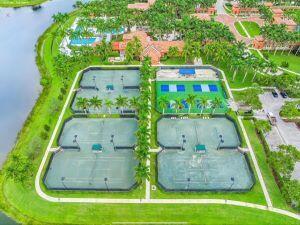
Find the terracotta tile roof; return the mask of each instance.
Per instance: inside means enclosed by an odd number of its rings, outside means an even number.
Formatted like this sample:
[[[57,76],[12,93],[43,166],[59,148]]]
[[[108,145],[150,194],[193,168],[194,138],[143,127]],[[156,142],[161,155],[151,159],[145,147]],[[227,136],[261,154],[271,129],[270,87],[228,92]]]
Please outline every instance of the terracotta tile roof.
[[[284,24],[288,26],[295,26],[297,25],[296,22],[293,21],[293,20],[285,18],[277,17],[272,18],[274,19],[274,22],[272,23],[277,24]]]
[[[123,35],[123,42],[114,42],[113,45],[113,50],[118,51],[122,51],[126,49],[126,47],[127,43],[131,41],[134,37],[137,37],[141,42],[143,49],[142,54],[142,58],[148,56],[152,58],[152,63],[154,64],[158,64],[162,56],[167,53],[170,47],[178,47],[180,53],[182,51],[184,47],[184,41],[153,41],[149,35],[145,32],[141,31],[136,31],[126,34]]]
[[[192,16],[194,16],[201,20],[205,20],[210,21],[211,19],[210,15],[206,13],[195,13],[197,14],[192,14]]]
[[[283,11],[281,9],[277,8],[273,8],[272,10],[274,14],[283,14]]]
[[[145,10],[149,9],[150,5],[151,4],[145,3],[136,3],[132,4],[128,4],[128,8],[130,9],[134,9]]]

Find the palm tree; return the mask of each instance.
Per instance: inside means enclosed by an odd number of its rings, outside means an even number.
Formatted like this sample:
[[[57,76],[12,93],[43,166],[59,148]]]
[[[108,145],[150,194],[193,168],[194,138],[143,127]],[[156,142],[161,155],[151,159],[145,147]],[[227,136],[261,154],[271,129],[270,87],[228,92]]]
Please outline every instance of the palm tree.
[[[167,96],[163,96],[159,98],[158,101],[158,107],[162,109],[162,113],[164,114],[165,110],[168,106],[169,102],[166,97]]]
[[[179,109],[180,111],[183,107],[183,103],[182,105],[181,99],[175,99],[173,105],[172,103],[172,107],[174,107],[177,114]]]
[[[130,107],[137,111],[139,109],[140,103],[138,98],[136,97],[132,97],[134,98],[129,99],[129,103]]]
[[[117,107],[121,108],[121,114],[123,114],[124,107],[128,106],[128,98],[126,97],[124,97],[120,95],[116,98],[116,102],[115,103]]]
[[[135,171],[135,178],[137,182],[140,186],[140,190],[142,190],[142,187],[145,181],[145,180],[149,180],[150,178],[150,171],[148,166],[144,163],[141,163],[141,162],[136,166]]]
[[[137,183],[141,184],[143,183],[145,179],[149,179],[150,178],[149,167],[142,163],[139,163],[137,167],[135,169],[136,173],[135,176]]]
[[[101,108],[103,103],[102,99],[100,99],[96,96],[92,97],[90,100],[89,98],[89,102],[90,106],[94,108],[94,110],[99,109]]]
[[[87,113],[87,110],[90,104],[88,99],[83,97],[77,97],[76,106],[78,108],[84,110],[85,113]]]
[[[202,115],[204,110],[208,105],[208,99],[204,97],[203,96],[200,100],[201,108],[201,113]]]
[[[104,105],[105,103],[105,105],[109,112],[109,114],[111,114],[111,110],[114,104],[112,100],[108,99],[106,99]]]
[[[212,113],[213,115],[216,109],[221,107],[222,105],[222,101],[220,97],[216,97],[212,102],[212,107],[213,111],[212,109]]]
[[[189,106],[188,113],[190,113],[190,111],[194,104],[195,103],[196,95],[189,94],[186,100],[186,101]]]

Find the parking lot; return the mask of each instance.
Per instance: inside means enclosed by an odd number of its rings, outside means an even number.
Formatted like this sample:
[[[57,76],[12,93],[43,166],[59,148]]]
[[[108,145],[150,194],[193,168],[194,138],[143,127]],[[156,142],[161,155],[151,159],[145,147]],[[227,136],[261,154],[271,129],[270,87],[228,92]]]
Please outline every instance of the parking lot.
[[[276,125],[267,137],[267,139],[271,141],[270,145],[273,145],[273,142],[280,144],[289,144],[294,146],[300,149],[300,131],[296,125],[295,123],[283,121],[279,115],[280,110],[282,106],[283,106],[285,101],[289,101],[292,99],[286,99],[282,98],[279,94],[278,98],[274,98],[270,92],[265,92],[265,93],[259,96],[261,103],[262,101],[263,108],[263,112],[259,114],[261,116],[265,115],[265,118],[268,112],[272,112],[276,118],[277,122]]]
[[[279,115],[280,110],[283,105],[285,101],[289,101],[292,99],[284,99],[279,94],[278,98],[274,98],[270,92],[266,92],[259,96],[261,102],[263,106],[263,111],[256,113],[256,116],[261,119],[267,119],[266,113],[272,112],[276,118],[277,121],[276,126],[272,126],[272,130],[266,135],[266,139],[271,149],[275,151],[278,150],[278,146],[281,144],[292,145],[296,147],[300,150],[300,131],[295,123],[283,121]],[[294,171],[291,177],[300,181],[300,161],[295,166]]]

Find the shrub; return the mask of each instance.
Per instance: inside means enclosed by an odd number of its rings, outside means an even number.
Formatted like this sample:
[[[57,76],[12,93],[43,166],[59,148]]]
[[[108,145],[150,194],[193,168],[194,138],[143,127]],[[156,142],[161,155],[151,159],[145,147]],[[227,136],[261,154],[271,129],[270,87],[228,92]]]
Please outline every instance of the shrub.
[[[48,132],[49,132],[50,128],[50,126],[46,124],[44,126],[44,130]]]
[[[26,179],[27,177],[32,175],[32,165],[28,158],[28,157],[25,156],[20,154],[21,153],[13,153],[11,157],[7,167],[5,168],[6,173],[6,177],[14,180],[15,181],[23,183]]]
[[[60,88],[61,94],[65,95],[67,91],[66,90],[65,88],[61,88],[61,90]]]
[[[292,119],[296,117],[300,117],[300,109],[298,107],[300,104],[300,100],[292,102],[286,102],[281,109],[280,114],[280,116],[287,118]]]
[[[62,101],[63,99],[63,95],[59,95],[58,98],[58,100]]]
[[[40,135],[40,137],[44,140],[46,140],[48,137],[48,133],[44,131],[42,131]]]
[[[286,68],[288,68],[289,67],[289,63],[286,61],[284,61],[281,63],[281,67]]]

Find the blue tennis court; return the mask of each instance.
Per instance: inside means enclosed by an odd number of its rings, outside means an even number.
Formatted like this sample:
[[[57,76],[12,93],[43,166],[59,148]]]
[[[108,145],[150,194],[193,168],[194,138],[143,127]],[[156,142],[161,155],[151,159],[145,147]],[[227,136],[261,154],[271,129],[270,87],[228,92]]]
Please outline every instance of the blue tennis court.
[[[218,92],[218,87],[216,85],[212,84],[207,86],[209,86],[210,93],[211,92]]]
[[[180,92],[185,92],[185,86],[183,85],[177,85],[177,91]]]
[[[169,85],[161,85],[161,91],[164,92],[169,92]]]
[[[202,90],[201,85],[193,85],[193,88],[194,92],[202,92]]]

